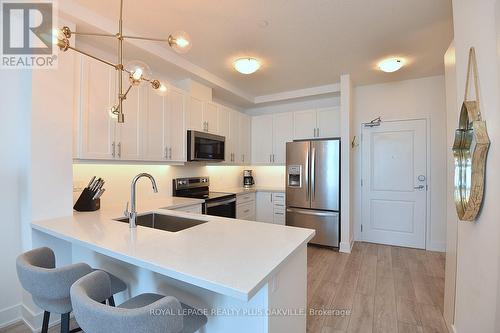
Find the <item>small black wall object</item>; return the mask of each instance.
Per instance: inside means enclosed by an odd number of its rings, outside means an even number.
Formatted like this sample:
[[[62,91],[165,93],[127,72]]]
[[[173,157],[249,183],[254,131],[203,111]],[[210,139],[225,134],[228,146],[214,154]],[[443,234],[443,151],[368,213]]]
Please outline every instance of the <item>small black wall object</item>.
[[[100,198],[93,200],[94,195],[96,194],[89,190],[89,188],[85,188],[78,199],[73,208],[77,211],[82,212],[96,211],[100,209]]]

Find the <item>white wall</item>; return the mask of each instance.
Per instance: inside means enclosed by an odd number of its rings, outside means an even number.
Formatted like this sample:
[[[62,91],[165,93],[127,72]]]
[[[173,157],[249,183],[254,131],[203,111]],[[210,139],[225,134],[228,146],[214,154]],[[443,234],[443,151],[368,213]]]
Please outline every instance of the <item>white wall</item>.
[[[21,289],[17,279],[15,260],[21,249],[21,219],[23,212],[21,208],[26,198],[25,191],[27,157],[29,150],[29,141],[31,100],[25,96],[31,94],[31,71],[25,71],[3,70],[1,75],[0,86],[2,105],[0,109],[1,120],[0,127],[0,154],[1,158],[0,169],[3,190],[0,194],[0,210],[2,214],[0,225],[0,241],[2,252],[0,259],[0,266],[2,270],[0,277],[0,327],[7,325],[20,318]]]
[[[430,227],[427,231],[427,248],[433,250],[444,251],[446,242],[446,157],[449,152],[446,148],[446,138],[445,134],[446,124],[445,88],[444,75],[375,85],[361,86],[354,88],[354,114],[353,119],[354,131],[351,135],[355,135],[360,139],[361,123],[370,121],[379,116],[384,120],[398,120],[424,118],[430,120],[430,157],[431,173],[428,177],[430,182],[429,186],[431,198],[430,203]],[[361,210],[361,188],[360,184],[361,174],[361,146],[354,151],[352,170],[353,189],[354,221],[355,238],[360,240]]]
[[[480,216],[474,223],[466,222],[458,222],[457,274],[456,285],[455,328],[458,333],[478,332],[491,333],[500,331],[500,228],[499,220],[500,212],[499,200],[500,196],[500,172],[500,154],[497,146],[500,141],[500,111],[499,107],[500,75],[500,58],[498,52],[500,33],[500,0],[453,0],[453,6],[457,80],[455,90],[457,105],[461,106],[464,93],[468,52],[471,46],[476,47],[480,85],[480,98],[482,118],[486,121],[491,143],[487,164],[484,202]],[[459,109],[457,108],[451,116],[451,126],[456,126],[458,119]],[[447,171],[451,175],[454,170],[450,167]]]
[[[216,189],[233,188],[242,185],[242,173],[243,167],[237,166],[202,166],[198,165],[180,166],[152,165],[97,164],[80,164],[73,164],[73,170],[74,188],[80,188],[86,186],[89,180],[94,176],[103,178],[106,182],[105,187],[106,191],[102,198],[102,204],[111,203],[123,203],[123,205],[130,200],[130,188],[131,180],[138,174],[142,172],[147,172],[155,177],[158,187],[159,193],[154,195],[149,181],[143,180],[138,183],[138,197],[147,199],[157,196],[171,196],[172,192],[172,179],[176,178],[202,176],[210,176],[211,188]]]

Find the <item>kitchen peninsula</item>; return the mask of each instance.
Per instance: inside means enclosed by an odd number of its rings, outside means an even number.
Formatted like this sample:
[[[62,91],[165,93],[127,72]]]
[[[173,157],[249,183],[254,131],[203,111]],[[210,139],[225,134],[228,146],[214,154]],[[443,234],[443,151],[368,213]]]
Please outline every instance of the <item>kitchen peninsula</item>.
[[[86,262],[96,267],[102,267],[125,280],[129,288],[126,295],[118,295],[124,299],[142,292],[155,292],[174,296],[196,308],[206,310],[209,320],[203,332],[306,332],[307,242],[315,235],[313,230],[188,213],[169,209],[198,204],[197,199],[170,198],[163,200],[141,202],[140,214],[151,212],[162,215],[206,221],[193,227],[176,232],[171,232],[140,226],[131,230],[127,224],[115,220],[123,216],[122,207],[110,206],[97,212],[85,213],[75,213],[71,216],[32,222],[35,242],[55,247],[70,250],[72,262]]]

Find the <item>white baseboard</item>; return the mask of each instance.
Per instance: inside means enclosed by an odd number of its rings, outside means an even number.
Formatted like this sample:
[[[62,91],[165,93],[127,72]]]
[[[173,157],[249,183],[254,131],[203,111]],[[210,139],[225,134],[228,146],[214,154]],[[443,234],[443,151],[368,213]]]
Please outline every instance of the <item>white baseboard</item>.
[[[3,327],[9,326],[21,320],[22,318],[22,310],[21,312],[22,304],[18,304],[13,306],[0,310],[0,328],[5,328]]]
[[[354,242],[355,241],[350,241],[352,242],[342,242],[340,243],[339,252],[346,253],[351,253]]]

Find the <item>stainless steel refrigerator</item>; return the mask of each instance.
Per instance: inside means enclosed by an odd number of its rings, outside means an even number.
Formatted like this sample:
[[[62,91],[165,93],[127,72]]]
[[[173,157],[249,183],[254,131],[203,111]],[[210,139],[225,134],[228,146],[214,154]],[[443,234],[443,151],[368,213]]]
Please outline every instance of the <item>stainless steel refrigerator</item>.
[[[334,247],[338,247],[340,238],[340,139],[324,140],[302,141],[287,143],[286,150],[286,207],[286,225],[315,229],[316,234],[311,243]]]

